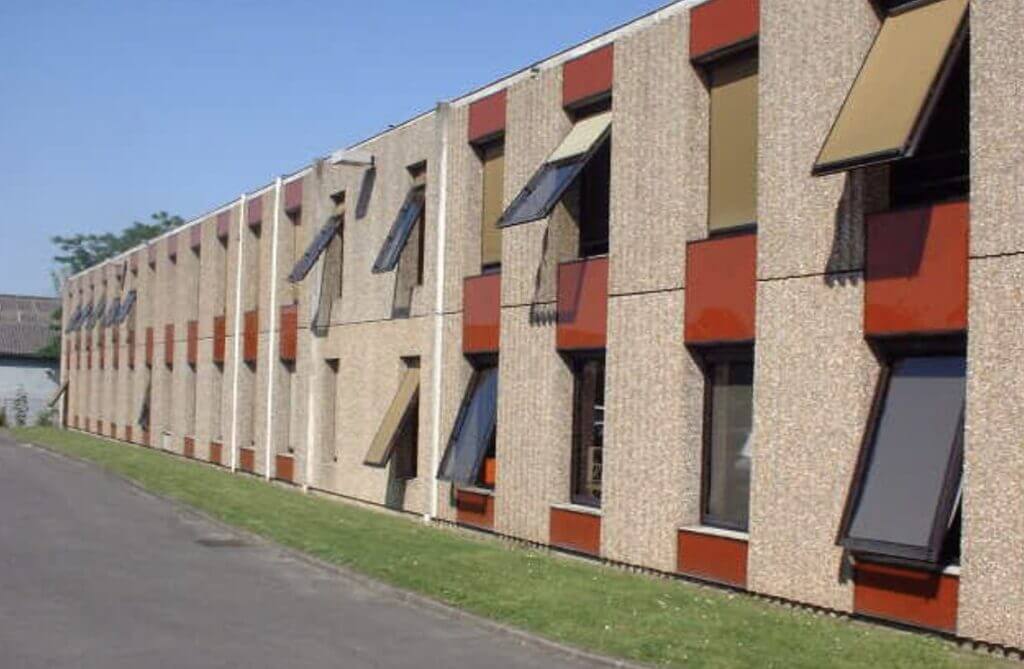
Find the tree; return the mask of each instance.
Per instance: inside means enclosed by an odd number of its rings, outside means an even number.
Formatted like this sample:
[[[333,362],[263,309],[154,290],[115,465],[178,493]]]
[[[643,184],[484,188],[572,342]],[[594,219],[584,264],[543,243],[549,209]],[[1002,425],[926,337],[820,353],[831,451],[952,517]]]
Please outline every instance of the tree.
[[[118,233],[80,233],[69,236],[55,236],[50,239],[57,246],[58,252],[53,258],[57,266],[52,275],[58,294],[61,285],[66,278],[126,251],[183,224],[184,218],[161,211],[151,215],[149,223],[135,221],[128,227]],[[42,357],[59,359],[61,354],[61,333],[62,309],[54,311],[51,327],[53,334],[50,342],[36,353]]]

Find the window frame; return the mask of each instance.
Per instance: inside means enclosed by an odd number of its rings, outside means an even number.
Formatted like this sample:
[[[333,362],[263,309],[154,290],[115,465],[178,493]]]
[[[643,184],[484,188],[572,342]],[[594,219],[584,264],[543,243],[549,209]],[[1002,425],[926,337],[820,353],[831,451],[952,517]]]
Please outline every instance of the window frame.
[[[303,281],[326,250],[340,230],[343,220],[343,215],[333,214],[320,229],[308,245],[301,258],[296,262],[287,278],[288,282],[294,284]]]
[[[372,274],[380,274],[394,271],[398,265],[413,230],[425,216],[426,198],[426,184],[414,184],[409,189],[405,199],[376,258],[372,268]]]
[[[714,389],[714,372],[717,365],[748,362],[753,366],[756,360],[754,344],[742,346],[734,346],[711,348],[700,352],[700,362],[704,379],[704,389],[702,421],[701,487],[700,508],[700,522],[702,526],[717,528],[745,533],[749,532],[749,514],[750,494],[748,488],[748,522],[745,527],[720,520],[711,515],[708,509],[711,489],[712,435],[713,431]],[[752,399],[751,413],[753,417],[754,408]],[[756,382],[756,376],[751,384],[752,388]],[[750,431],[753,436],[753,423]]]
[[[606,395],[607,389],[605,383],[607,376],[606,356],[603,351],[583,353],[572,357],[571,361],[573,376],[573,407],[570,470],[570,502],[575,505],[598,509],[602,508],[602,501],[604,485],[604,430],[606,411],[606,397],[602,405],[601,474],[601,496],[596,497],[579,489],[581,481],[580,470],[582,463],[583,434],[582,429],[582,375],[587,364],[594,362],[601,362],[601,374],[600,383]],[[596,396],[595,392],[594,403],[596,418]],[[586,429],[593,430],[594,424]]]
[[[854,470],[849,486],[835,544],[857,555],[862,555],[869,560],[932,567],[938,566],[943,558],[946,534],[954,524],[962,495],[966,404],[966,397],[958,419],[955,441],[946,464],[946,473],[930,530],[928,546],[923,547],[878,540],[850,538],[849,533],[855,511],[863,495],[866,474],[872,458],[883,409],[888,395],[894,367],[902,359],[920,357],[963,357],[967,361],[966,342],[962,336],[939,337],[932,341],[910,340],[895,340],[876,344],[876,352],[882,364],[876,383],[866,427],[863,433]]]
[[[497,404],[500,380],[497,360],[489,360],[485,363],[481,363],[474,369],[472,378],[463,397],[448,443],[438,468],[436,478],[450,483],[457,488],[480,487],[479,481],[481,470],[496,436],[497,428]],[[482,444],[478,443],[474,465],[471,467],[468,480],[456,480],[448,471],[451,459],[456,457],[453,450],[461,435],[470,409],[476,394],[487,380],[484,375],[489,371],[494,374],[496,384],[493,422]]]

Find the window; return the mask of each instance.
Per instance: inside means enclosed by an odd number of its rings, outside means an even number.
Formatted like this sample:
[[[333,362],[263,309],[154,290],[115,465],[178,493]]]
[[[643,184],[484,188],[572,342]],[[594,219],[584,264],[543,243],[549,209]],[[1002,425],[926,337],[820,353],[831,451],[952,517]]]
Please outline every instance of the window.
[[[498,370],[496,366],[490,365],[477,370],[474,374],[456,420],[437,478],[458,485],[471,486],[483,484],[481,469],[486,457],[493,457],[496,435],[498,384]]]
[[[481,265],[484,270],[500,267],[501,262],[501,246],[502,242],[501,231],[498,225],[503,210],[504,164],[504,140],[498,140],[482,146],[479,150],[482,162],[483,181],[481,223],[480,231],[481,241]]]
[[[499,221],[499,227],[506,227],[546,218],[603,143],[610,139],[612,115],[609,110],[579,120],[554,152],[534,175],[526,186],[512,202]]]
[[[577,359],[574,364],[575,386],[575,399],[573,428],[572,483],[571,497],[574,504],[599,507],[601,502],[603,456],[604,400],[604,356]]]
[[[425,204],[425,188],[421,186],[414,186],[408,193],[404,203],[398,214],[373,266],[372,273],[381,273],[393,271],[397,266],[403,251],[413,230],[420,222],[423,217]],[[418,255],[422,258],[422,251]],[[420,283],[423,281],[420,275]]]
[[[131,313],[137,300],[137,293],[134,289],[129,291],[122,302],[114,323],[119,324],[123,323]]]
[[[87,326],[88,329],[93,329],[102,319],[106,310],[106,297],[101,297],[99,301],[91,312]]]
[[[323,444],[320,455],[320,461],[324,463],[332,463],[337,461],[337,389],[339,369],[339,359],[324,359],[325,366],[321,399],[324,413],[324,419],[322,423],[320,444]]]
[[[599,147],[585,166],[580,176],[579,246],[578,255],[582,258],[607,254],[609,249],[610,182],[611,166],[612,140],[609,136]]]
[[[731,353],[708,354],[705,366],[705,412],[703,478],[702,524],[743,531],[748,528],[750,476],[752,455],[753,381],[753,355],[750,349]]]
[[[398,389],[384,417],[363,462],[369,466],[385,467],[391,459],[393,453],[399,445],[404,446],[406,450],[415,449],[418,427],[419,362],[410,360],[407,365]],[[398,465],[409,465],[407,460],[398,460]]]
[[[894,359],[883,373],[871,421],[848,500],[839,543],[854,552],[933,564],[943,559],[958,559],[958,548],[944,551],[942,546],[958,535],[958,511],[962,463],[966,360],[963,355],[914,355]]]
[[[755,224],[757,216],[758,75],[757,50],[715,61],[707,70],[710,87],[709,172],[708,229],[712,232]]]
[[[898,8],[886,18],[823,146],[812,171],[816,176],[914,156],[919,148],[924,132],[933,118],[937,100],[966,35],[966,18],[969,0],[939,0]]]
[[[101,325],[105,327],[117,324],[119,321],[117,320],[121,309],[121,300],[118,296],[114,300],[107,311],[105,316],[102,320]]]
[[[302,256],[294,266],[288,277],[288,282],[295,283],[303,280],[338,232],[343,222],[343,216],[335,214],[330,217],[311,242]]]

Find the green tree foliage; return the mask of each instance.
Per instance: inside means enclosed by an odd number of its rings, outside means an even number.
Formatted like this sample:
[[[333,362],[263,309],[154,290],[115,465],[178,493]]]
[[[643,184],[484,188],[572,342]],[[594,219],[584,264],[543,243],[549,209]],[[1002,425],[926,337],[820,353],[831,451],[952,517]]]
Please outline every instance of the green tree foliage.
[[[54,282],[58,292],[64,279],[128,250],[183,224],[184,218],[161,211],[151,215],[149,223],[135,221],[127,228],[115,233],[80,233],[68,236],[55,236],[51,238],[58,251],[53,259],[57,266],[53,273]],[[61,332],[62,312],[60,308],[54,312],[51,327],[53,334],[51,341],[37,352],[41,357],[59,359],[61,354]]]

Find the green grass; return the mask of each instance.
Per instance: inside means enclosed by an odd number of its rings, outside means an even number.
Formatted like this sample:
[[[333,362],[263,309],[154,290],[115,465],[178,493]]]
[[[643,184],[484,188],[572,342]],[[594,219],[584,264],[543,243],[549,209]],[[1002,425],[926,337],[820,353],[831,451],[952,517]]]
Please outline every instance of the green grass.
[[[15,429],[16,436],[77,458],[89,460],[156,493],[184,502],[225,522],[328,561],[461,608],[569,644],[603,654],[664,666],[731,667],[991,667],[1010,664],[961,650],[940,639],[788,609],[749,597],[677,581],[645,577],[503,544],[316,497],[149,450],[49,428]]]

